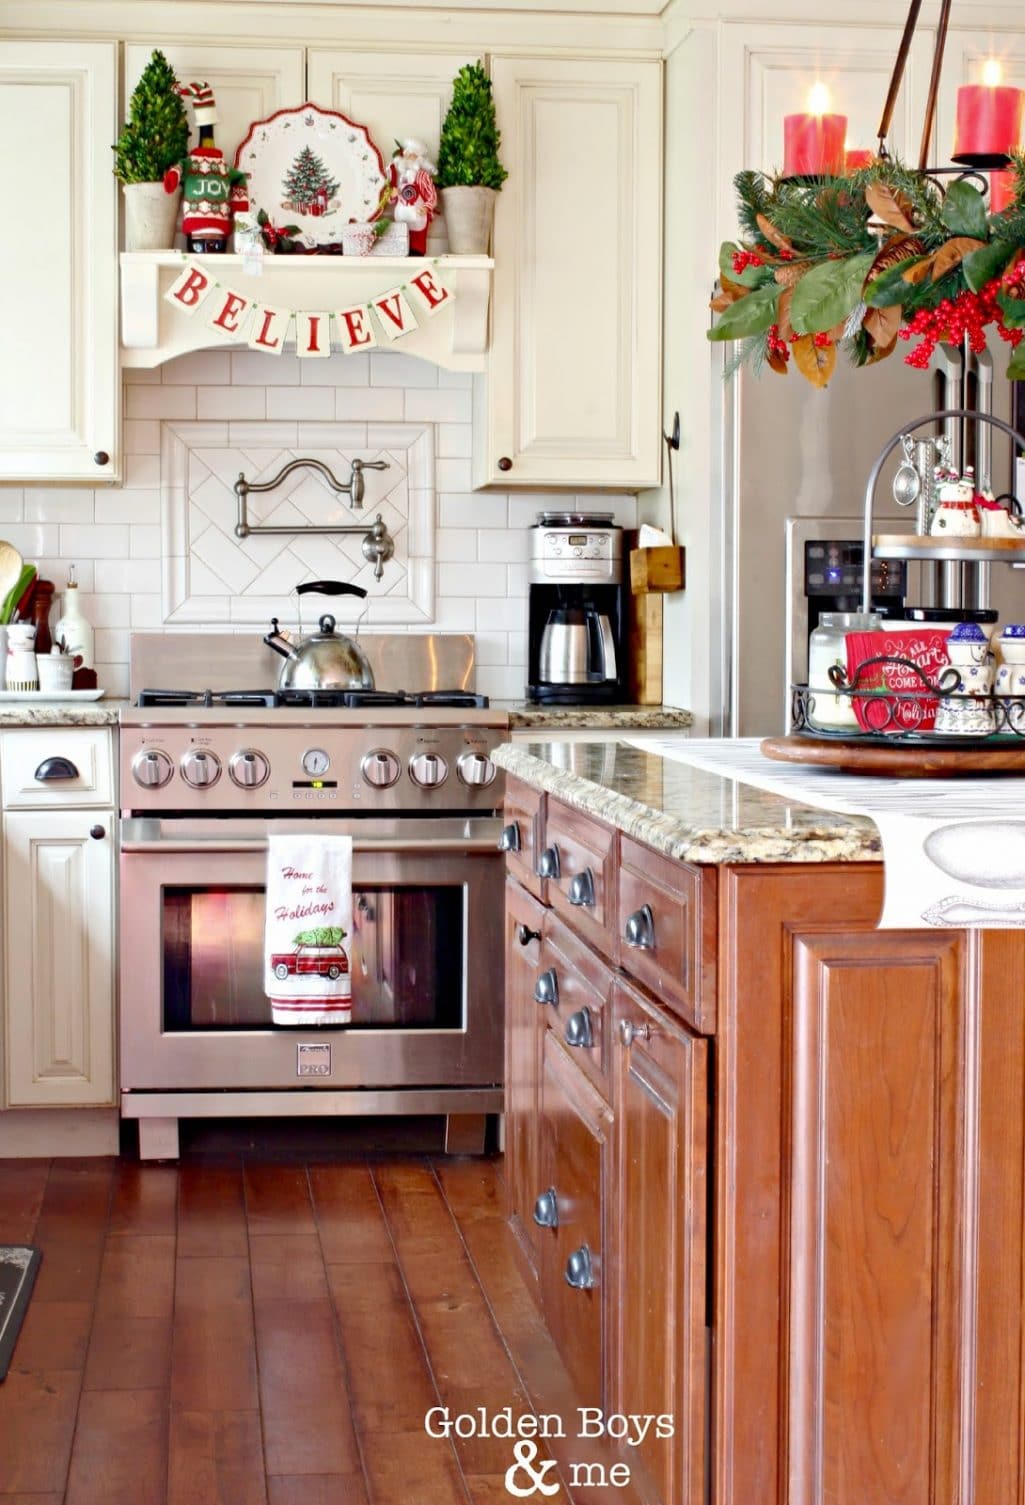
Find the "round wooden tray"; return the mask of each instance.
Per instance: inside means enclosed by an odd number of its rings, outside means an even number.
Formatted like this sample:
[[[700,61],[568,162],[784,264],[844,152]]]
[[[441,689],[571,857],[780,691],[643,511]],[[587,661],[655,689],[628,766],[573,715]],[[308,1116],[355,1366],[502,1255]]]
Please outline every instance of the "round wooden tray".
[[[959,745],[931,746],[923,742],[913,743],[821,739],[798,735],[766,738],[760,744],[761,753],[769,759],[786,763],[819,766],[856,774],[907,777],[944,777],[985,773],[1025,775],[1025,738],[988,746]]]

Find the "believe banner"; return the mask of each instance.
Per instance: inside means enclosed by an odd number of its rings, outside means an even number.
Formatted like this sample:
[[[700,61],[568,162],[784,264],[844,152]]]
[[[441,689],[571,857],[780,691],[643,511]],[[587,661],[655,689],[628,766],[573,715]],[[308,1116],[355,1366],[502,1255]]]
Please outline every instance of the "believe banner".
[[[279,355],[291,330],[299,358],[325,358],[336,348],[347,354],[378,345],[378,329],[389,343],[400,339],[420,326],[413,307],[429,318],[454,299],[454,292],[441,281],[434,270],[426,266],[402,284],[393,287],[366,302],[335,309],[315,310],[292,310],[265,303],[222,284],[200,263],[188,259],[182,272],[163,297],[190,317],[202,308],[206,326],[247,343],[249,348]]]

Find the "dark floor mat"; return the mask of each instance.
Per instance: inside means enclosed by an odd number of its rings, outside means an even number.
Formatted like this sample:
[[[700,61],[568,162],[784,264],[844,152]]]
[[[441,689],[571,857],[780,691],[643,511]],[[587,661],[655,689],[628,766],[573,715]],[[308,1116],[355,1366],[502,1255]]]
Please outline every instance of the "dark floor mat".
[[[30,1246],[0,1246],[0,1383],[5,1379],[20,1329],[27,1310],[37,1272],[42,1256],[39,1250]]]

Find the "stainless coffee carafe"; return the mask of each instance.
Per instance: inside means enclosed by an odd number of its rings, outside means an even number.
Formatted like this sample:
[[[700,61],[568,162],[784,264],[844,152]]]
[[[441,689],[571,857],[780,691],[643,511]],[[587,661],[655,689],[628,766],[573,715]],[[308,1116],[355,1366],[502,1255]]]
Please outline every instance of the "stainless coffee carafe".
[[[610,619],[590,605],[557,607],[550,612],[541,637],[539,667],[541,681],[550,684],[595,684],[616,679],[617,669],[615,648]]]

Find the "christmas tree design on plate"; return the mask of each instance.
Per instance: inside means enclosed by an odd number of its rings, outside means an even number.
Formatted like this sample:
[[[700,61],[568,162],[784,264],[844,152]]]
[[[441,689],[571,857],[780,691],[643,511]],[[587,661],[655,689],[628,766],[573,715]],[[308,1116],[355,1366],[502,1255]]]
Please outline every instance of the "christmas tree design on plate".
[[[285,176],[283,183],[282,209],[318,217],[332,212],[335,206],[331,203],[332,195],[337,192],[339,184],[332,179],[321,158],[309,147],[305,146],[299,152]]]

